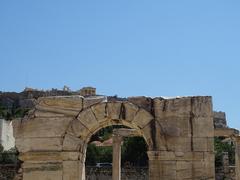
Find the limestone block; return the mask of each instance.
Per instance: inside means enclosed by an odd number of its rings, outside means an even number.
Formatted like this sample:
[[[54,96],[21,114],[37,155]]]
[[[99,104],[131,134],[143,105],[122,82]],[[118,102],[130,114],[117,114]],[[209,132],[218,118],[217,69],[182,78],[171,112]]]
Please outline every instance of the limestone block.
[[[145,109],[146,110],[149,112],[151,112],[152,104],[152,99],[149,97],[141,96],[138,96],[134,97],[128,97],[128,102],[130,102],[136,105],[141,108]]]
[[[190,161],[177,161],[176,163],[177,175],[176,173],[177,180],[190,179],[192,179],[192,162]]]
[[[148,145],[148,149],[151,150],[153,150],[153,146],[152,133],[152,129],[150,124],[151,124],[150,122],[149,125],[145,126],[141,131],[144,139],[145,139],[146,144]]]
[[[212,117],[194,117],[192,120],[192,126],[193,130],[192,128],[193,137],[214,137],[214,132],[213,121]]]
[[[46,164],[40,163],[24,163],[23,166],[23,180],[58,180],[62,179],[63,174],[62,169],[62,164],[60,163],[50,163]]]
[[[182,130],[174,125],[170,125],[168,124],[163,126],[163,131],[166,136],[173,137],[179,137],[181,132],[181,131]]]
[[[203,137],[205,138],[198,138],[194,137],[193,140],[193,149],[196,153],[196,151],[207,152],[213,152],[214,150],[214,145],[213,138]]]
[[[64,134],[70,121],[73,119],[69,117],[53,117],[51,118],[40,118],[28,119],[23,121],[15,122],[16,128],[14,128],[14,132],[15,138],[22,138],[20,137],[28,138],[47,137],[62,137]]]
[[[25,161],[33,163],[36,162],[41,162],[39,161],[43,162],[45,161],[50,163],[51,162],[60,162],[62,161],[61,154],[63,152],[28,152],[24,153],[19,153],[21,154],[17,157],[22,161]]]
[[[177,180],[184,180],[184,179],[188,180],[192,180],[192,170],[190,169],[185,169],[177,171],[176,178],[177,176]]]
[[[123,128],[119,128],[117,129],[113,129],[113,133],[112,134],[116,136],[127,137],[132,137],[141,136],[141,133],[136,129]]]
[[[74,117],[78,115],[79,113],[79,111],[78,110],[62,109],[56,107],[52,107],[46,106],[36,105],[35,108],[40,111],[50,112],[59,114],[63,114],[65,116],[73,116],[71,117],[75,116]]]
[[[132,122],[138,126],[138,127],[142,128],[146,126],[146,125],[150,123],[150,121],[154,119],[154,118],[150,113],[143,109],[140,109],[137,113]]]
[[[166,151],[149,151],[147,152],[149,159],[149,160],[153,160],[176,161],[203,161],[204,159],[204,152],[187,152],[175,151],[177,152],[172,151],[168,151],[164,150]]]
[[[68,133],[73,135],[77,137],[87,137],[90,133],[89,129],[82,124],[78,119],[74,119],[73,122],[72,120],[67,131]]]
[[[159,161],[162,160],[160,161],[164,160],[168,161],[175,160],[176,158],[175,153],[170,151],[166,151],[166,150],[164,151],[149,151],[147,152],[149,160],[157,160]]]
[[[205,163],[205,167],[204,174],[208,179],[215,179],[215,168],[214,161],[205,161],[204,165]]]
[[[63,151],[78,151],[83,152],[85,144],[83,140],[74,136],[70,135],[71,134],[66,134],[63,141]]]
[[[192,160],[195,161],[200,161],[204,160],[204,152],[191,152],[192,156]],[[190,154],[190,153],[189,152],[189,154]]]
[[[110,102],[112,103],[107,103],[107,108],[108,116],[109,118],[114,120],[121,119],[121,118],[120,116],[122,103],[120,102]]]
[[[161,164],[162,168],[161,166],[162,172],[162,176],[167,179],[170,179],[175,180],[176,178],[176,174],[177,176],[176,171],[176,161],[162,161]]]
[[[215,179],[215,156],[214,152],[204,152],[204,159],[201,161],[195,161],[193,162],[194,178],[200,178],[211,179]]]
[[[207,178],[205,174],[204,163],[204,161],[195,161],[191,162],[193,163],[192,173],[193,175],[192,179],[205,179]]]
[[[58,137],[59,138],[52,138],[48,137],[46,138],[18,138],[15,140],[16,146],[19,152],[40,151],[61,151],[62,149],[62,138]]]
[[[180,170],[191,169],[192,165],[191,161],[177,161],[176,164],[176,168],[178,172]]]
[[[63,180],[76,180],[80,179],[79,176],[79,162],[77,161],[63,161]]]
[[[95,105],[91,107],[92,110],[95,115],[95,116],[97,119],[100,124],[102,120],[103,122],[108,115],[107,114],[107,106],[106,108],[107,104],[105,103],[101,103],[96,105]]]
[[[71,110],[78,111],[82,110],[83,106],[82,100],[83,102],[83,97],[79,96],[55,96],[53,97],[42,97],[38,99],[38,104],[39,106],[48,107],[52,108],[59,109]]]
[[[162,172],[160,171],[159,170],[159,161],[157,160],[150,160],[149,158],[149,179],[152,180],[159,180]]]
[[[215,179],[215,156],[214,152],[204,152],[204,174],[207,178],[211,179]]]
[[[137,106],[131,103],[126,102],[128,103],[123,103],[125,110],[125,120],[126,120],[131,122],[134,118],[139,109]]]
[[[198,96],[196,97],[192,97],[192,112],[195,117],[212,117],[213,119],[212,101],[212,98],[209,96]]]
[[[157,119],[157,121],[162,127],[162,129],[165,135],[169,136],[173,136],[190,137],[191,135],[191,127],[189,119],[189,117],[165,117],[164,119],[160,118]]]
[[[48,118],[51,117],[49,118],[54,117],[64,117],[64,114],[49,112],[45,111],[35,110],[33,114],[34,114],[35,117],[46,118]]]
[[[18,157],[20,160],[30,162],[45,162],[43,161],[50,162],[62,162],[63,160],[66,161],[77,161],[81,155],[81,153],[79,152],[28,152],[24,153],[20,153],[20,155]]]
[[[164,134],[163,128],[161,126],[157,121],[153,120],[152,120],[149,124],[142,129],[142,131],[148,135],[150,142],[152,142],[152,145],[153,149],[158,150],[167,150],[167,145],[166,136]]]
[[[99,123],[96,118],[94,114],[91,109],[92,108],[89,108],[81,112],[77,118],[80,122],[92,132],[96,131],[94,130],[97,129],[99,127]]]
[[[82,153],[78,152],[61,152],[61,159],[65,161],[75,161],[79,160],[79,159],[82,155]]]
[[[106,102],[107,100],[108,99],[104,96],[97,96],[95,97],[88,97],[83,99],[84,109],[85,109],[91,106],[99,103]]]
[[[168,137],[166,138],[167,144],[167,150],[174,151],[187,152],[191,151],[191,138],[187,137]]]
[[[15,139],[18,138],[20,138],[21,137],[23,133],[22,122],[21,118],[17,118],[12,121],[13,131],[13,135]]]
[[[154,98],[154,109],[156,118],[174,117],[185,116],[185,117],[190,115],[191,109],[191,97],[185,97],[181,98],[167,99],[158,98]]]

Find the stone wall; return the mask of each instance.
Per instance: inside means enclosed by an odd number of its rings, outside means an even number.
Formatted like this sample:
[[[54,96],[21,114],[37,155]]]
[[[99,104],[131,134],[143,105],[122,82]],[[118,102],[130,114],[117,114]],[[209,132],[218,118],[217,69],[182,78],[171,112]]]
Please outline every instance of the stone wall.
[[[20,158],[23,162],[23,179],[26,180],[83,180],[85,176],[85,167],[86,147],[92,135],[104,127],[115,125],[123,125],[136,130],[145,140],[148,147],[149,169],[149,179],[156,180],[206,179],[211,180],[215,179],[214,154],[214,146],[213,142],[214,130],[212,104],[212,99],[208,96],[186,97],[168,99],[160,97],[155,98],[139,97],[132,97],[119,101],[118,99],[106,100],[106,98],[84,98],[80,96],[64,96],[62,97],[48,97],[38,99],[37,105],[29,113],[24,119],[14,121],[14,135],[16,138],[16,145],[20,153]]]

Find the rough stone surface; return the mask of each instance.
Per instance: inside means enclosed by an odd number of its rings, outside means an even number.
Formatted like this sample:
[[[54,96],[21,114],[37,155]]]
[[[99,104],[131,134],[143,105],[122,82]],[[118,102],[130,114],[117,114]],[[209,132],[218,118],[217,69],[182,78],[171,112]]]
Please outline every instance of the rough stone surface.
[[[40,138],[45,138],[50,137],[48,138],[54,137],[54,138],[58,137],[62,137],[65,133],[68,126],[70,122],[74,118],[70,117],[52,117],[44,118],[40,117],[42,118],[35,118],[31,120],[17,121],[17,123],[21,123],[17,125],[15,120],[14,126],[16,125],[15,131],[14,132],[14,136],[18,138],[22,137],[27,138],[37,138],[42,137]],[[22,128],[23,126],[24,128],[24,129]]]
[[[78,179],[79,175],[79,162],[77,161],[63,161],[63,180],[74,180]]]
[[[84,126],[92,132],[94,132],[94,131],[98,126],[99,128],[99,124],[94,114],[91,109],[92,108],[90,108],[86,109],[87,110],[81,112],[77,118]]]
[[[122,100],[118,99],[114,101],[107,102],[106,98],[85,98],[78,96],[73,96],[67,97],[60,97],[40,98],[33,110],[30,114],[21,120],[15,120],[14,125],[14,135],[16,139],[16,145],[21,154],[20,157],[23,161],[23,180],[57,180],[61,179],[66,180],[85,180],[85,161],[87,144],[91,136],[98,130],[107,126],[114,125],[124,125],[137,130],[138,133],[143,136],[148,146],[149,168],[149,180],[158,180],[207,179],[215,179],[214,164],[214,150],[213,146],[214,130],[212,103],[211,97],[206,96],[188,97],[166,99],[162,98],[133,97]]]
[[[77,151],[77,152],[81,150],[82,149],[84,145],[84,141],[79,138],[76,137],[68,134],[66,134],[63,141],[63,151]]]
[[[97,97],[92,97],[84,98],[83,101],[83,106],[85,109],[93,105],[98,104],[102,102],[106,102],[107,97],[103,96],[95,96]]]
[[[63,139],[58,137],[54,138],[55,137],[50,138],[49,137],[45,138],[17,138],[15,142],[17,147],[18,151],[23,152],[40,151],[62,151],[62,143]]]
[[[62,163],[24,163],[23,168],[23,180],[58,180],[62,179],[63,175],[62,170]]]
[[[214,118],[213,116],[214,120],[214,127],[217,128],[227,128],[227,124],[226,115],[224,112],[214,112]]]

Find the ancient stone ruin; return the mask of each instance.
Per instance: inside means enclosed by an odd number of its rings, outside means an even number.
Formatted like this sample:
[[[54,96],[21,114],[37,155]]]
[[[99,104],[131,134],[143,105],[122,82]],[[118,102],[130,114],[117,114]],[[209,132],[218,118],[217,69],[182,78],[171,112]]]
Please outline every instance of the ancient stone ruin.
[[[179,180],[188,179],[211,180],[215,180],[214,153],[214,136],[224,136],[234,138],[236,145],[236,171],[237,175],[236,179],[240,179],[240,139],[237,132],[226,127],[214,127],[212,104],[212,99],[208,96],[204,96],[173,98],[168,99],[160,97],[155,98],[137,97],[132,97],[124,99],[101,97],[103,96],[91,97],[85,98],[81,96],[59,96],[55,97],[47,97],[39,98],[34,108],[22,119],[14,120],[14,135],[16,139],[16,147],[20,153],[19,157],[23,162],[22,166],[23,172],[23,180],[85,180],[85,161],[87,145],[92,135],[102,128],[113,125],[123,125],[132,129],[145,139],[148,146],[149,170],[149,180]]]

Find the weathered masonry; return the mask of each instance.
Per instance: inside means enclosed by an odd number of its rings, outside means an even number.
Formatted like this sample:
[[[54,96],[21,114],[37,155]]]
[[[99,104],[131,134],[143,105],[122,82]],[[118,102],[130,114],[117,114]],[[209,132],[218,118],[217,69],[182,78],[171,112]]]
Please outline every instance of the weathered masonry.
[[[34,109],[23,119],[14,121],[14,135],[16,139],[16,146],[20,153],[19,157],[23,162],[23,180],[85,180],[85,158],[87,145],[92,135],[102,128],[113,125],[124,125],[136,130],[145,140],[148,146],[149,168],[149,180],[157,180],[210,179],[215,179],[214,155],[214,146],[213,139],[215,134],[214,130],[213,119],[212,102],[211,97],[205,96],[174,98],[170,99],[158,98],[134,97],[123,99],[108,99],[104,97],[90,98],[84,98],[80,96],[60,96],[56,97],[51,97],[39,98],[38,102]],[[236,153],[236,158],[239,162],[240,148],[238,144],[238,153]]]

